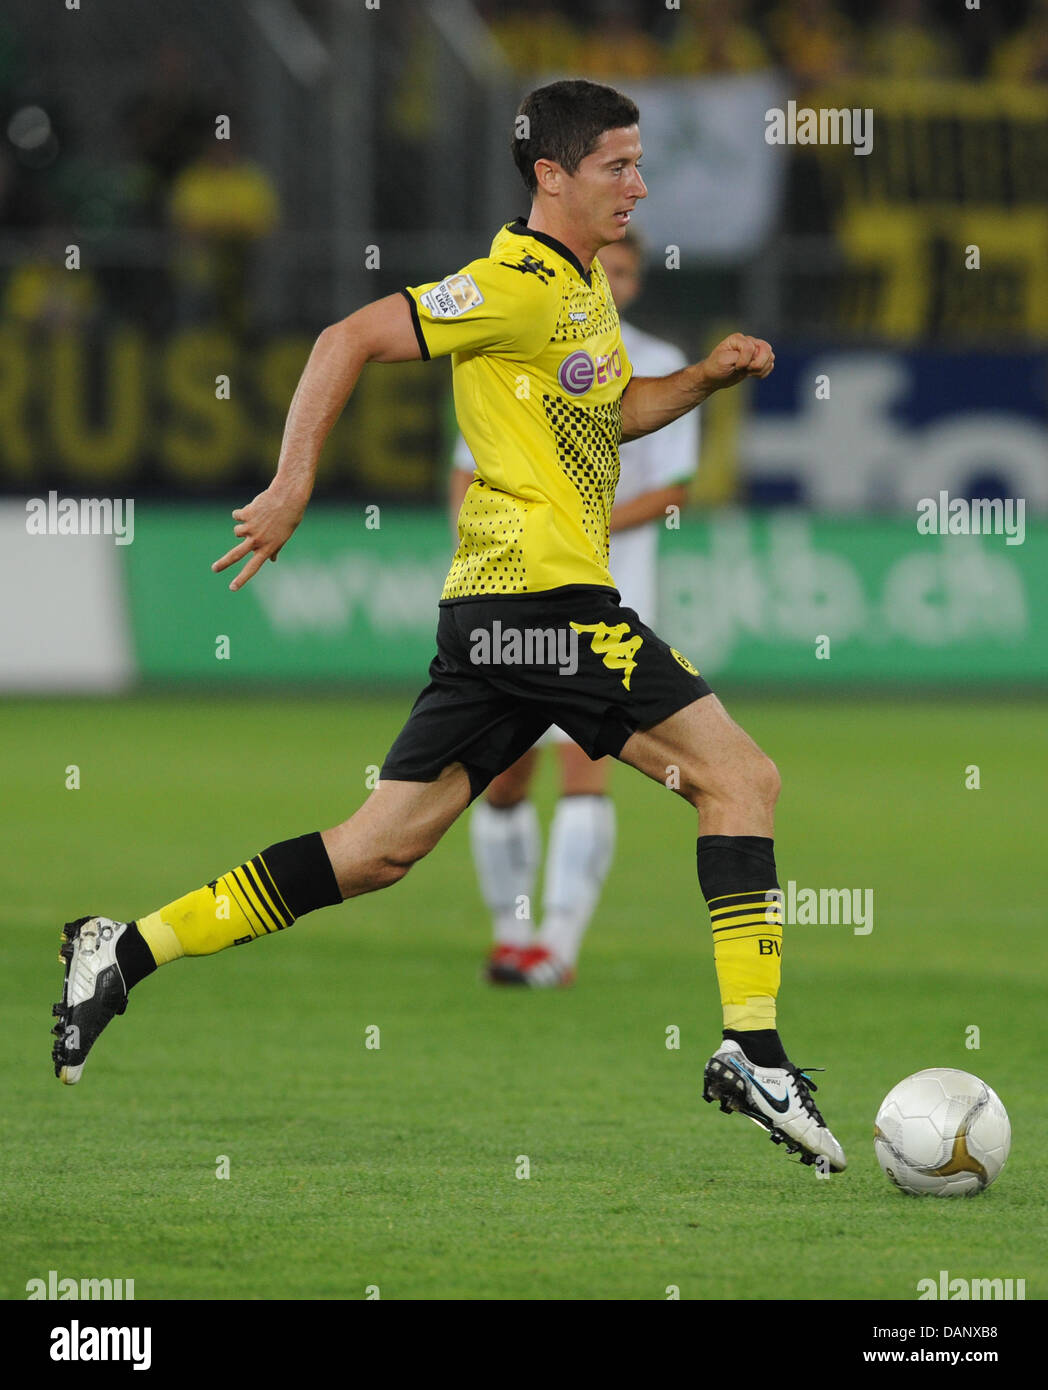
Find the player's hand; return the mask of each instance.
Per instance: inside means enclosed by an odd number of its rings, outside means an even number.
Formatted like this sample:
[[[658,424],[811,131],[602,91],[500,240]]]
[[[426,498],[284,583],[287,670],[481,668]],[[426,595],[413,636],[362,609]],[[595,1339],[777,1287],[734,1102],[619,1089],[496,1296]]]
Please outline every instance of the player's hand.
[[[774,368],[774,354],[769,342],[735,332],[716,346],[703,362],[704,373],[712,388],[718,389],[734,385],[747,378],[765,379]]]
[[[212,564],[212,572],[219,572],[237,563],[247,555],[251,557],[228,586],[234,591],[240,589],[253,577],[267,559],[275,561],[281,549],[297,527],[305,511],[305,503],[273,484],[244,507],[233,511],[232,516],[235,522],[234,534],[241,538],[240,542]]]

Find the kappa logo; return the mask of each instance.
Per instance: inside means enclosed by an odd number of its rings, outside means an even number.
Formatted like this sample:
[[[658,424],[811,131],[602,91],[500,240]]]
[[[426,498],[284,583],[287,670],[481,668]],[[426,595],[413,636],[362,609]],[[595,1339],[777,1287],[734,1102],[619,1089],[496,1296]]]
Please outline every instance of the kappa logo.
[[[610,669],[623,671],[623,685],[628,691],[630,687],[630,678],[637,664],[634,659],[644,640],[638,635],[625,640],[630,630],[628,622],[611,627],[603,623],[592,625],[582,625],[571,621],[570,627],[580,634],[592,634],[591,649],[595,654],[602,657],[604,665]]]
[[[556,276],[553,268],[547,265],[539,258],[531,253],[525,253],[519,262],[501,262],[506,266],[523,274],[531,273],[537,275],[546,285]]]
[[[460,273],[449,277],[421,295],[420,302],[435,319],[457,318],[484,303],[484,298],[472,276]]]

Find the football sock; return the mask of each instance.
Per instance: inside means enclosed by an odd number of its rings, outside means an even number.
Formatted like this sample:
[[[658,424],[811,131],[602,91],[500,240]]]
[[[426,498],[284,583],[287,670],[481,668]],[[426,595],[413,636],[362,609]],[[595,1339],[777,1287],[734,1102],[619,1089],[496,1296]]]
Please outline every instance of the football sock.
[[[775,867],[773,840],[765,836],[699,836],[697,843],[697,867],[700,886],[709,907],[714,940],[714,954],[723,1011],[724,1036],[737,1039],[753,1062],[766,1066],[785,1066],[786,1060],[776,1029],[776,998],[780,982],[783,915]]]
[[[742,1047],[749,1060],[762,1067],[789,1067],[790,1063],[776,1029],[741,1031],[723,1029],[724,1040],[734,1040]]]
[[[215,880],[138,920],[119,942],[116,956],[128,988],[143,977],[142,943],[157,967],[183,956],[207,955],[286,928],[306,912],[342,902],[342,895],[319,831],[273,845]]]
[[[545,875],[543,921],[538,940],[560,960],[571,966],[575,966],[583,937],[598,903],[612,860],[615,838],[615,807],[607,795],[563,795],[558,802],[551,828]]]
[[[470,839],[481,893],[492,915],[495,941],[502,946],[525,947],[532,942],[532,893],[541,851],[541,844],[537,814],[533,802],[523,800],[510,807],[495,807],[482,798],[474,803],[470,819]]]

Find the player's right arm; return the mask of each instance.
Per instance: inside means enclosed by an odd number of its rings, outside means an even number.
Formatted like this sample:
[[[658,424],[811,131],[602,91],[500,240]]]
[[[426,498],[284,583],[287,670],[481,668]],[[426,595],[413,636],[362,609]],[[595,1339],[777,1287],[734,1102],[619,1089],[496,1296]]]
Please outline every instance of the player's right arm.
[[[268,488],[246,506],[232,512],[239,542],[211,566],[214,572],[222,571],[250,555],[247,563],[229,585],[234,591],[244,587],[267,559],[275,559],[300,522],[313,489],[317,465],[324,442],[352,392],[367,361],[388,363],[419,360],[422,356],[408,301],[400,293],[375,301],[329,327],[319,335],[289,407],[276,475]]]

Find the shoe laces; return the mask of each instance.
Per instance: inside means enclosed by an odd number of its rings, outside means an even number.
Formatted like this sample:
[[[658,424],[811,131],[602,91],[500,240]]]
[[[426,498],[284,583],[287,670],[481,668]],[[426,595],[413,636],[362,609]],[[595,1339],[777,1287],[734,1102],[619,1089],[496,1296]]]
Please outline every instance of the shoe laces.
[[[793,1078],[796,1085],[799,1098],[805,1111],[815,1119],[821,1127],[826,1125],[810,1093],[819,1089],[808,1073],[813,1071],[824,1072],[826,1068],[818,1067],[791,1067],[788,1074]]]

